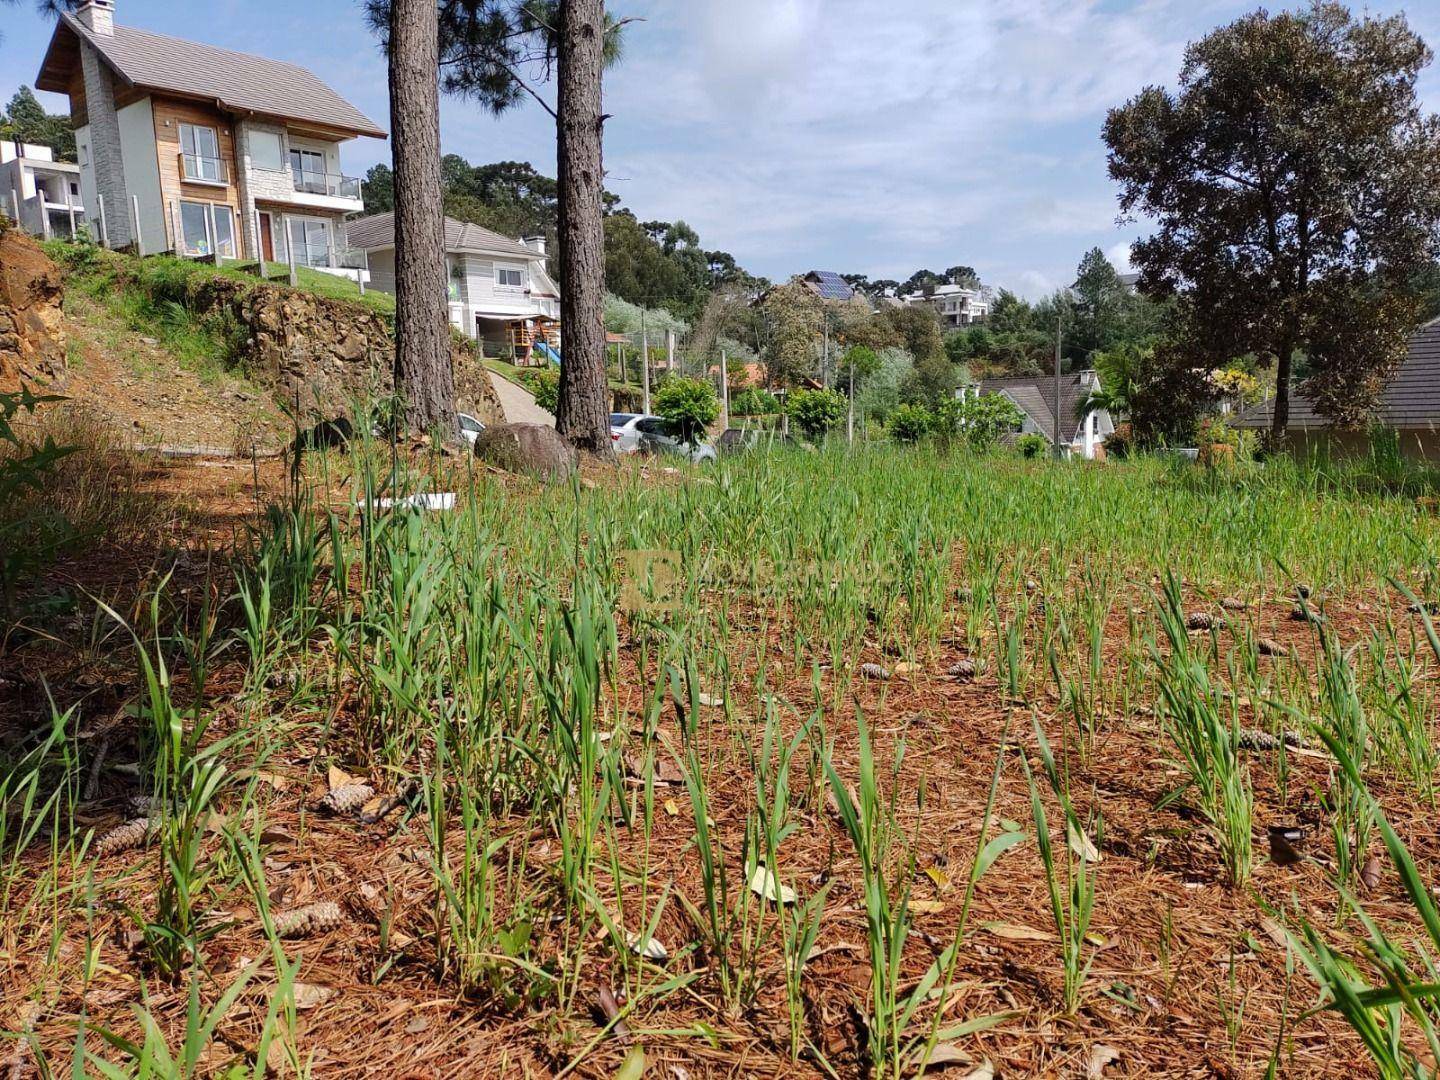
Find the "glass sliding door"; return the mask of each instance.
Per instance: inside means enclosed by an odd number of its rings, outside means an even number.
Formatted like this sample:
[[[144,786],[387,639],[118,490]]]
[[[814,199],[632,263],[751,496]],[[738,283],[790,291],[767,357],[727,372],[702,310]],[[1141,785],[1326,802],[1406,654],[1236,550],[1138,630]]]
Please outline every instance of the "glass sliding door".
[[[295,191],[317,194],[328,194],[325,154],[316,151],[297,149],[292,149],[290,155]]]
[[[332,244],[330,222],[324,219],[291,217],[289,221],[288,236],[297,264],[315,267],[325,267],[330,265]]]

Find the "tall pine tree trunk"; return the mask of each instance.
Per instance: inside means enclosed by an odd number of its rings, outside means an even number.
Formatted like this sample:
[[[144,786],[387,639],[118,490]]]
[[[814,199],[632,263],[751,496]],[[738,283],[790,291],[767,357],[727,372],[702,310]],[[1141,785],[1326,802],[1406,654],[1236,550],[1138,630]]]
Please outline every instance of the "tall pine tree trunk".
[[[603,313],[604,280],[602,131],[604,120],[601,110],[605,14],[603,0],[562,0],[558,71],[559,240],[561,244],[563,357],[556,414],[557,431],[576,448],[596,454],[610,449]]]
[[[1291,388],[1292,364],[1295,347],[1292,339],[1287,334],[1276,350],[1277,355],[1276,378],[1276,395],[1273,408],[1272,425],[1269,435],[1270,445],[1275,448],[1283,447],[1287,444],[1291,402]]]
[[[395,387],[403,402],[405,426],[411,431],[439,430],[449,441],[459,437],[449,334],[439,122],[438,61],[438,9],[435,0],[393,0],[389,28],[389,69],[395,209],[396,317]]]

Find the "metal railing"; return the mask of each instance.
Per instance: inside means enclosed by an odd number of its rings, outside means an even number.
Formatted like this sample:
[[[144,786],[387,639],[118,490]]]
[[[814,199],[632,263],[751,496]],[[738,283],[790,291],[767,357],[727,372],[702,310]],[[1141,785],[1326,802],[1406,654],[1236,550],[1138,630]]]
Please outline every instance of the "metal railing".
[[[292,169],[294,189],[298,192],[361,200],[361,179],[316,171]]]
[[[330,245],[294,244],[294,251],[296,264],[314,268],[336,268],[362,270],[368,269],[368,256],[364,250],[334,247]]]
[[[181,178],[186,181],[219,184],[228,183],[228,172],[224,159],[193,154],[182,153],[179,154],[181,174]]]

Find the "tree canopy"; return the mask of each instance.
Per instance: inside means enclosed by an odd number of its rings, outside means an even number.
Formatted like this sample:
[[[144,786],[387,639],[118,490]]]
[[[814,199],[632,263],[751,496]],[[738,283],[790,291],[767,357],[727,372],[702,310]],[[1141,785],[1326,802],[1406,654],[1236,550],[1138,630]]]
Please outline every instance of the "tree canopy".
[[[70,116],[63,114],[48,114],[29,86],[21,86],[11,99],[5,110],[0,113],[0,139],[11,140],[51,147],[58,161],[76,162],[76,144]]]
[[[1226,366],[1232,358],[1254,354],[1276,368],[1275,435],[1287,428],[1291,374],[1298,355],[1304,359],[1304,391],[1322,413],[1338,423],[1360,423],[1405,354],[1405,343],[1424,311],[1420,275],[1433,263],[1440,238],[1440,120],[1421,111],[1415,83],[1432,54],[1402,16],[1357,19],[1340,3],[1319,3],[1303,11],[1249,14],[1188,46],[1176,93],[1152,86],[1109,114],[1104,127],[1111,176],[1120,184],[1123,213],[1154,218],[1159,229],[1132,250],[1144,292],[1176,301],[1177,322],[1167,361],[1191,371]]]

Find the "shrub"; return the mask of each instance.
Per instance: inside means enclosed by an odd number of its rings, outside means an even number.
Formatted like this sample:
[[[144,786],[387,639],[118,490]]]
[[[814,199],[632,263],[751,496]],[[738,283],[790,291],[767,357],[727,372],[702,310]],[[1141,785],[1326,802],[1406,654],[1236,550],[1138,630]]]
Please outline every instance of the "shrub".
[[[1050,444],[1045,437],[1036,433],[1030,433],[1021,436],[1016,442],[1016,448],[1023,457],[1029,459],[1041,458],[1047,454]]]
[[[917,442],[933,429],[935,422],[935,418],[928,408],[922,405],[904,404],[895,409],[890,418],[888,426],[891,438],[900,443],[912,444]]]
[[[742,416],[757,416],[774,414],[780,411],[780,404],[774,395],[761,388],[748,388],[731,397],[731,414]]]
[[[709,381],[690,378],[670,377],[659,387],[654,400],[655,412],[670,423],[677,438],[693,446],[719,414],[719,402],[713,386]]]
[[[937,430],[946,437],[957,436],[964,439],[971,449],[980,452],[990,449],[1003,435],[1018,430],[1023,423],[1024,417],[1019,409],[1010,399],[999,394],[981,394],[943,400],[939,408]]]
[[[1125,459],[1133,455],[1138,449],[1133,427],[1129,422],[1123,422],[1116,425],[1115,429],[1102,443],[1107,456],[1119,460]]]
[[[826,433],[834,429],[846,416],[847,402],[844,396],[831,389],[798,389],[790,391],[785,409],[806,436],[813,440],[822,438]]]
[[[538,406],[554,414],[558,405],[559,372],[550,367],[542,369],[528,370],[522,373],[521,380],[534,396]]]

